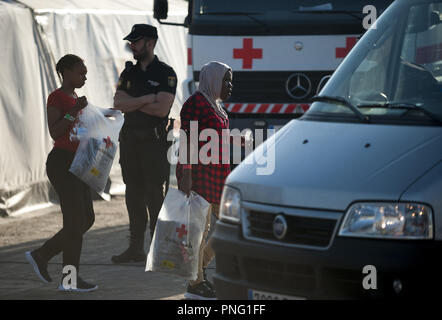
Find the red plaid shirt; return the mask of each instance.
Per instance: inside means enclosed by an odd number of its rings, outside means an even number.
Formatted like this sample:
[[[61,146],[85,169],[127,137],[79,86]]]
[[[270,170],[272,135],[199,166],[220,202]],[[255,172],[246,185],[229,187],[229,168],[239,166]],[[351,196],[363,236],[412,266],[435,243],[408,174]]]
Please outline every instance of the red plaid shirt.
[[[213,129],[218,133],[219,141],[219,164],[210,163],[206,165],[202,163],[198,156],[198,163],[192,165],[192,190],[199,194],[210,203],[218,204],[220,203],[222,191],[226,178],[230,172],[230,163],[223,164],[222,161],[223,148],[229,148],[229,144],[223,143],[222,136],[222,129],[229,129],[229,120],[219,116],[206,99],[201,93],[195,92],[184,104],[180,113],[181,121],[181,129],[186,132],[188,139],[190,136],[190,121],[198,121],[198,138],[202,130],[207,129]],[[178,183],[180,183],[182,176],[182,165],[178,162],[176,172]],[[210,142],[210,136],[207,141],[198,141],[198,155],[202,147]],[[207,152],[207,156],[211,157],[211,152]],[[228,156],[226,160],[230,160]]]

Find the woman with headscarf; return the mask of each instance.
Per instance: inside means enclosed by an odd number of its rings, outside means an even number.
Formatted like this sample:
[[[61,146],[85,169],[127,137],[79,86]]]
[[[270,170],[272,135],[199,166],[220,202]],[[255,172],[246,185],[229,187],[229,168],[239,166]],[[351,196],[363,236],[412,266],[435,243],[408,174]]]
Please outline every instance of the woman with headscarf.
[[[206,229],[204,233],[200,249],[199,260],[198,279],[189,282],[185,297],[191,299],[215,299],[214,287],[206,278],[204,271],[215,255],[210,244],[210,240],[206,243],[207,234],[210,227],[210,216],[212,211],[218,218],[220,201],[225,180],[230,172],[230,164],[223,160],[223,148],[230,147],[222,140],[226,138],[222,133],[229,128],[229,122],[228,115],[222,107],[220,102],[228,98],[232,91],[232,70],[228,65],[218,62],[210,62],[201,69],[198,89],[184,104],[180,113],[181,121],[181,129],[186,133],[187,145],[187,163],[178,163],[176,171],[179,189],[188,195],[192,190],[207,200],[211,205],[206,224]],[[192,120],[198,123],[198,138],[203,130],[212,129],[216,131],[219,140],[217,161],[211,161],[204,165],[199,157],[201,148],[212,140],[198,142],[197,154],[198,164],[191,164],[190,129]],[[213,149],[207,152],[207,156],[213,160],[212,155]]]

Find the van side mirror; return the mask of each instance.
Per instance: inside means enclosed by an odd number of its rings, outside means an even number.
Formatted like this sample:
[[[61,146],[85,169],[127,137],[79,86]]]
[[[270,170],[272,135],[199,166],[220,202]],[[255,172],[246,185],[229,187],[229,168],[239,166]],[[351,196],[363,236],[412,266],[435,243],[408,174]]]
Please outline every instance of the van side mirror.
[[[430,26],[434,26],[437,25],[441,23],[440,17],[440,13],[437,11],[432,11],[430,15]]]
[[[154,18],[158,20],[161,19],[167,19],[168,13],[168,1],[166,0],[154,0]]]

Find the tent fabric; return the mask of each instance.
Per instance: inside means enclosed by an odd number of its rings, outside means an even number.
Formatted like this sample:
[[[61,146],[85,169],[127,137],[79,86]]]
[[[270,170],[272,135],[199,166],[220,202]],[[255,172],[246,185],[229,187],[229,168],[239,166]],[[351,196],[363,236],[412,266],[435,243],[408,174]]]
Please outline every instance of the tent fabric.
[[[52,192],[45,171],[45,162],[52,145],[46,121],[46,100],[49,93],[59,86],[60,82],[55,71],[55,62],[64,55],[68,53],[76,54],[83,58],[88,69],[86,85],[77,91],[79,95],[86,95],[90,103],[104,108],[111,107],[115,90],[119,75],[124,68],[125,61],[134,60],[126,42],[122,40],[130,31],[134,23],[146,23],[154,25],[158,28],[159,37],[155,51],[159,58],[173,67],[176,71],[179,83],[175,101],[169,117],[178,118],[183,99],[183,95],[180,84],[186,77],[186,42],[187,30],[183,27],[159,25],[152,15],[153,1],[117,0],[86,1],[82,0],[68,1],[23,0],[19,1],[33,9],[15,3],[0,1],[0,36],[2,40],[0,55],[3,65],[0,75],[0,174],[0,215],[12,215],[47,205],[52,199]],[[170,1],[169,21],[181,23],[187,14],[187,1]],[[124,190],[117,158],[111,172],[110,194]]]
[[[65,9],[72,10],[70,9],[93,10],[105,10],[128,11],[148,11],[152,16],[153,4],[153,0],[76,0],[20,0],[20,2],[36,10],[45,9]],[[169,0],[169,10],[172,15],[178,13],[180,14],[187,13],[187,1],[181,0]]]
[[[0,72],[0,149],[0,213],[4,214],[18,211],[23,208],[46,203],[49,199],[49,190],[44,165],[51,142],[47,127],[45,114],[43,109],[46,92],[46,76],[41,73],[39,55],[32,16],[29,10],[6,3],[0,3],[0,35],[2,42],[0,49],[0,58],[2,62],[2,72]]]

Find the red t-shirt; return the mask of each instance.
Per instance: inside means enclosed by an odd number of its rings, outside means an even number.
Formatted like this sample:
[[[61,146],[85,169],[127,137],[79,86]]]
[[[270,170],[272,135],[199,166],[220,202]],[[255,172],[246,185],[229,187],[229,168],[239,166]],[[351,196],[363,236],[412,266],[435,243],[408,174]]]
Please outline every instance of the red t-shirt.
[[[65,93],[61,89],[57,89],[51,93],[48,97],[47,102],[47,107],[54,107],[60,110],[63,116],[67,113],[73,108],[75,104],[77,99],[72,97]],[[66,150],[73,152],[76,152],[79,142],[70,140],[70,133],[76,123],[74,121],[69,127],[65,134],[56,139],[54,143],[54,148],[58,148]]]

